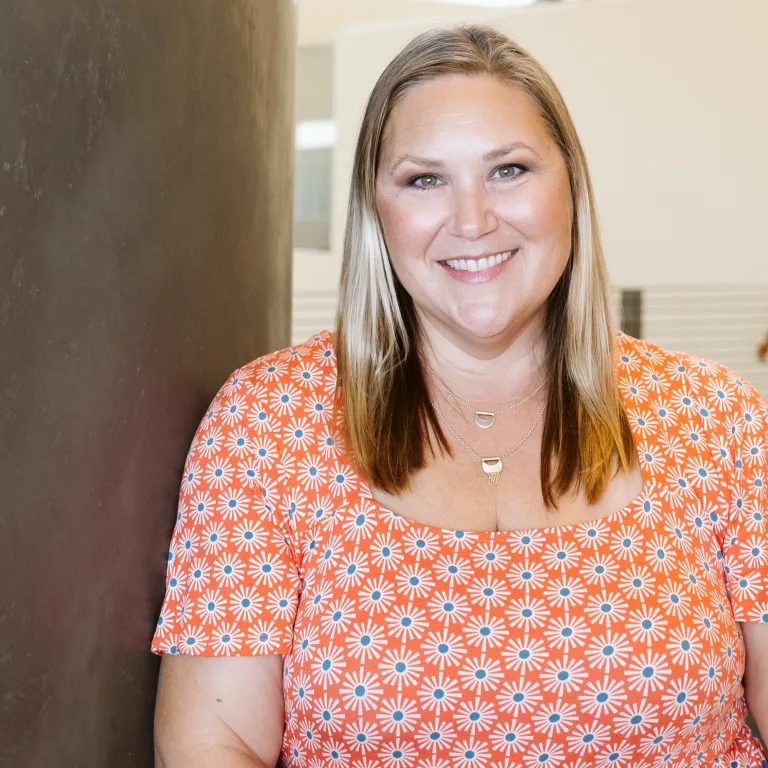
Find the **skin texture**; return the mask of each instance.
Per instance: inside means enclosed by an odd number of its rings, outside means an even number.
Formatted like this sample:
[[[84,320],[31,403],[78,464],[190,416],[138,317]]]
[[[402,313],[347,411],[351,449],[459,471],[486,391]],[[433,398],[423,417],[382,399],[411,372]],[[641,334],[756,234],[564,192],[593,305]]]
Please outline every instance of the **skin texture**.
[[[155,765],[159,768],[273,768],[278,762],[284,728],[282,678],[283,658],[275,654],[252,657],[213,658],[199,657],[163,656],[155,715]]]

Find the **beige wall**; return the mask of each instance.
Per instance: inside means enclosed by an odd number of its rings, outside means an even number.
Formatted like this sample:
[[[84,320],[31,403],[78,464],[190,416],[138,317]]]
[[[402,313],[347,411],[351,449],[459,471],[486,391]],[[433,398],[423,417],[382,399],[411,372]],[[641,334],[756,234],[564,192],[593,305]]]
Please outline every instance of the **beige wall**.
[[[297,49],[296,64],[296,79],[295,110],[296,122],[331,119],[333,115],[333,45],[327,44],[302,46]]]
[[[673,283],[768,282],[768,253],[762,227],[768,218],[768,107],[764,98],[768,73],[768,47],[763,36],[768,27],[768,4],[763,0],[595,0],[591,2],[538,6],[487,16],[521,42],[549,68],[564,93],[586,148],[595,182],[610,271],[615,283],[623,286]],[[332,249],[335,262],[340,251],[354,142],[365,100],[381,70],[403,44],[429,24],[391,23],[347,29],[337,37],[335,63],[335,109],[339,136],[334,167]],[[325,280],[336,277],[324,265]]]

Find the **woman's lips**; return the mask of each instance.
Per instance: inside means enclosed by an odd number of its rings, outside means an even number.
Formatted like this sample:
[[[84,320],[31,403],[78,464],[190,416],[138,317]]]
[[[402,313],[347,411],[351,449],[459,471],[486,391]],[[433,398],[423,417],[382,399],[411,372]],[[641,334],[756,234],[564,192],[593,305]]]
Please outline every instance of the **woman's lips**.
[[[469,283],[480,283],[487,282],[497,277],[502,271],[506,265],[517,253],[520,249],[500,253],[501,261],[481,269],[482,262],[488,263],[490,259],[465,259],[449,260],[438,262],[452,278],[460,282]],[[491,258],[490,261],[498,261],[499,255]]]

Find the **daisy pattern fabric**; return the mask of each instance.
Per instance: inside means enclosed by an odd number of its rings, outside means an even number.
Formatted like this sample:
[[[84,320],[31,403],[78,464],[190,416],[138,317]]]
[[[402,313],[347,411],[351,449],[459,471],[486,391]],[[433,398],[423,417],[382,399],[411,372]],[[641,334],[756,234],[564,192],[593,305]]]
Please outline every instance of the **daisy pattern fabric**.
[[[332,337],[324,331],[302,345],[267,355],[235,372],[219,392],[196,433],[186,463],[167,573],[167,591],[152,647],[156,653],[209,655],[284,655],[285,730],[280,764],[300,768],[498,768],[502,766],[595,768],[767,765],[758,740],[744,723],[744,643],[738,622],[768,622],[767,403],[750,385],[720,365],[619,335],[616,354],[620,388],[634,435],[644,480],[644,492],[627,507],[594,522],[541,529],[493,532],[462,532],[415,523],[383,508],[347,460],[332,412],[337,372]]]

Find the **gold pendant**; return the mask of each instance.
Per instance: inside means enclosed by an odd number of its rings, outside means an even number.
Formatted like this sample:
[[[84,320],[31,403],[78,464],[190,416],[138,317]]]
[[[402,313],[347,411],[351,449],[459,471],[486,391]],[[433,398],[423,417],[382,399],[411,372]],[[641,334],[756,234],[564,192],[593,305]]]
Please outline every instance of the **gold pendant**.
[[[495,422],[495,414],[492,412],[475,411],[475,424],[480,428],[486,429],[492,427]]]
[[[497,485],[499,481],[501,472],[503,468],[501,457],[482,457],[482,469],[488,476],[489,481],[494,485]]]

